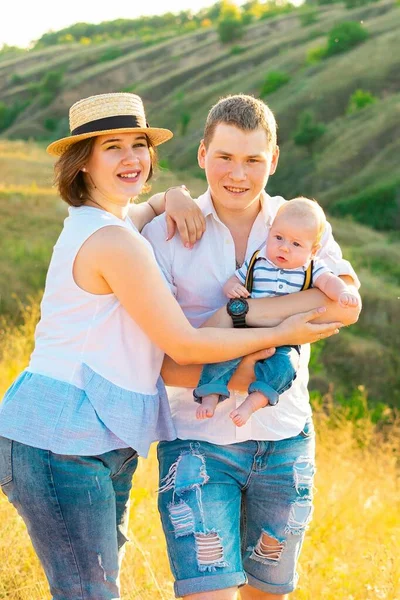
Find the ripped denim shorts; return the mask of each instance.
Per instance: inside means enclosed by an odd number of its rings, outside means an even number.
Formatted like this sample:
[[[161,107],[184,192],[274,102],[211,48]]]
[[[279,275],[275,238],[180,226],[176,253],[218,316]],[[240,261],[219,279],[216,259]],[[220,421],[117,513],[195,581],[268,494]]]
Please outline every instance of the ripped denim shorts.
[[[175,578],[175,593],[177,597],[249,584],[262,591],[274,594],[287,594],[295,589],[298,577],[296,567],[304,535],[312,516],[313,481],[315,470],[315,436],[312,421],[308,420],[298,436],[277,441],[246,441],[224,446],[192,440],[177,440],[159,443],[158,452],[160,472],[159,509],[166,538],[171,569]]]

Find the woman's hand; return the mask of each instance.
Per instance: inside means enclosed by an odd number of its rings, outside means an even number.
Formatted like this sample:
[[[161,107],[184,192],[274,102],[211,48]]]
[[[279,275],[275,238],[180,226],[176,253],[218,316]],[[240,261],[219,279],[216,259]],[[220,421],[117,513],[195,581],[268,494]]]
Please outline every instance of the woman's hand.
[[[182,242],[186,248],[192,248],[196,241],[200,240],[205,230],[205,220],[202,212],[190,195],[190,192],[183,186],[168,189],[165,193],[165,209],[167,228],[167,240],[172,239],[178,229]]]
[[[339,333],[339,329],[344,325],[340,322],[335,322],[327,324],[318,324],[312,323],[313,319],[320,317],[326,310],[325,306],[309,311],[291,316],[285,319],[277,328],[280,336],[282,335],[282,345],[298,345],[315,342],[335,334]]]
[[[247,392],[249,386],[255,379],[254,366],[257,361],[266,359],[272,356],[275,352],[275,348],[269,348],[248,355],[243,358],[231,379],[228,385],[228,389],[243,392]]]

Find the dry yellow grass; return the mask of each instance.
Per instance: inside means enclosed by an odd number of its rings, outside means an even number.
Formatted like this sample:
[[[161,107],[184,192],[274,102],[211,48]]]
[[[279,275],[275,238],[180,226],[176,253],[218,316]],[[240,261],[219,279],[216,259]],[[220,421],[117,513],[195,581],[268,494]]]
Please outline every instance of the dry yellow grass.
[[[398,439],[394,426],[385,440],[378,435],[368,420],[363,425],[364,448],[356,444],[352,423],[344,421],[334,428],[322,410],[316,414],[318,442],[315,513],[301,556],[299,589],[292,595],[292,600],[400,600],[400,480],[396,454]],[[174,597],[164,542],[156,506],[157,466],[153,447],[149,460],[142,460],[135,476],[131,499],[130,538],[122,572],[122,600],[170,600]],[[2,494],[0,500],[0,600],[50,600],[43,573],[31,545],[23,523]],[[0,395],[26,363],[31,349],[34,326],[38,315],[37,303],[24,314],[24,324],[14,329],[3,327],[0,342]]]

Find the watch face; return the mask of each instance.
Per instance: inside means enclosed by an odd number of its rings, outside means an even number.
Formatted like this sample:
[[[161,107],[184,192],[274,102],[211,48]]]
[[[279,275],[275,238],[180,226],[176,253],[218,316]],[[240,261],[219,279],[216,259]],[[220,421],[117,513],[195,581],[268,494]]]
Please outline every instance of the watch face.
[[[247,302],[241,299],[232,299],[229,304],[229,310],[232,315],[239,316],[245,313],[246,311],[247,306]]]

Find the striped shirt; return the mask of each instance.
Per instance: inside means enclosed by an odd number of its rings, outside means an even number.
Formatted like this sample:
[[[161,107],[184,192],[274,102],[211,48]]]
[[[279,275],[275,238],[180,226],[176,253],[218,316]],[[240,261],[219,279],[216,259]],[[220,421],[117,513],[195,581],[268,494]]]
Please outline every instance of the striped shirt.
[[[251,297],[256,298],[287,295],[287,294],[301,291],[304,282],[305,274],[308,264],[304,266],[293,269],[282,269],[278,267],[267,258],[266,253],[266,244],[260,250],[253,271],[253,285]],[[313,260],[312,281],[314,284],[316,279],[325,272],[333,273],[323,260],[318,258]],[[249,263],[252,255],[250,255],[239,269],[236,270],[235,275],[242,284],[245,284]]]

